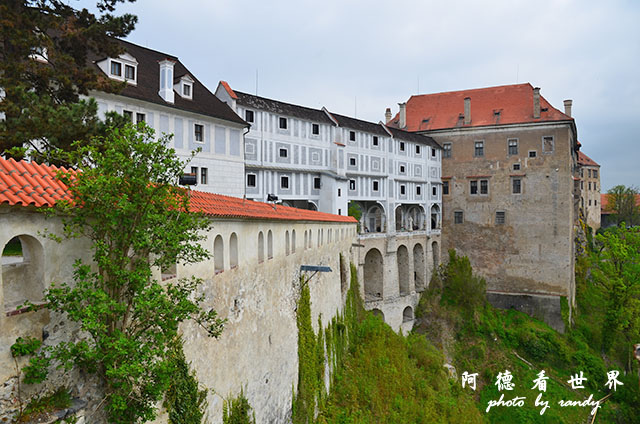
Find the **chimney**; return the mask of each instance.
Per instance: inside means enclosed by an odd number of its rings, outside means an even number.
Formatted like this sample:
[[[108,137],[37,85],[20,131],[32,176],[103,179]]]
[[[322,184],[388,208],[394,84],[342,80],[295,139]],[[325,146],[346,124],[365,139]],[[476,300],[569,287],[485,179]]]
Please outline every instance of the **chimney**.
[[[399,128],[403,129],[406,128],[406,103],[399,103]]]
[[[174,73],[174,69],[175,61],[165,59],[159,62],[160,70],[160,89],[158,94],[163,98],[163,100],[169,103],[174,103],[174,98],[175,94],[173,88]]]
[[[568,100],[564,100],[564,104],[565,114],[570,117],[573,115],[571,115],[572,111],[572,100],[570,99],[566,99]]]
[[[533,90],[533,118],[537,118],[536,119],[540,118],[540,88],[536,86]]]
[[[464,125],[470,125],[471,123],[471,101],[470,97],[466,97],[465,99],[464,97]]]
[[[392,117],[391,108],[386,108],[385,115],[385,123],[389,123],[390,122]]]

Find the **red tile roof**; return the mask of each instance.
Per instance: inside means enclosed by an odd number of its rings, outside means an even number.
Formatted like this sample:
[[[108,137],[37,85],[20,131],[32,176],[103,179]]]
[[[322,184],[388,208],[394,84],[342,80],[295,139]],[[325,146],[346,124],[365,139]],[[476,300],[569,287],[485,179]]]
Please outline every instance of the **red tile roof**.
[[[541,117],[537,119],[533,117],[533,88],[530,83],[518,84],[476,89],[411,96],[406,105],[406,131],[419,131],[445,129],[463,127],[471,127],[557,121],[569,121],[573,119],[551,106],[545,98],[540,96]],[[471,99],[471,123],[466,126],[460,116],[464,114],[464,100],[467,96]],[[388,124],[398,128],[399,117],[397,114]]]
[[[34,206],[38,207],[53,206],[57,200],[70,198],[67,192],[67,186],[54,177],[61,168],[39,164],[32,162],[9,160],[0,157],[0,204],[8,203],[10,205]]]
[[[29,162],[0,158],[0,204],[24,206],[51,207],[60,199],[70,199],[66,186],[55,177],[59,170],[67,171],[66,169]],[[337,215],[289,207],[258,202],[232,197],[192,190],[190,203],[192,211],[200,211],[213,217],[278,220],[317,221],[354,223],[358,222],[352,217]]]
[[[581,151],[579,151],[578,154],[578,162],[580,165],[587,166],[594,166],[599,167],[600,165],[598,164]]]
[[[230,96],[232,98],[237,100],[238,98],[238,97],[235,92],[234,92],[226,81],[220,81],[220,83],[224,88]]]
[[[604,214],[609,214],[613,212],[609,209],[608,199],[608,195],[607,193],[603,193],[599,196],[601,197],[600,203],[601,207],[601,213]],[[640,194],[636,194],[635,197],[636,202],[636,206],[640,207]]]

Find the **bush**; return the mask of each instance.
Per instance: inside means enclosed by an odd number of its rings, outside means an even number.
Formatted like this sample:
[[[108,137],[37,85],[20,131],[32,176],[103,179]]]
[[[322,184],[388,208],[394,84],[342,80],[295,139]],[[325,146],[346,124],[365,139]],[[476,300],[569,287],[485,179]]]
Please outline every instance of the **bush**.
[[[459,257],[452,248],[449,252],[449,261],[444,271],[442,301],[461,308],[468,314],[472,314],[476,308],[484,305],[486,301],[486,281],[482,278],[473,275],[472,269],[468,257]]]

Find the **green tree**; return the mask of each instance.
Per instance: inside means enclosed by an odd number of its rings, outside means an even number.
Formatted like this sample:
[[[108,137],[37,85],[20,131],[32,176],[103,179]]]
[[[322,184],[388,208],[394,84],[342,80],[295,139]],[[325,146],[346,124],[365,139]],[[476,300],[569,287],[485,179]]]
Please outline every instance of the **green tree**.
[[[596,240],[599,248],[593,254],[593,261],[594,267],[592,271],[594,281],[603,288],[607,301],[606,306],[605,319],[603,323],[602,350],[607,353],[611,348],[615,339],[622,335],[629,347],[629,356],[632,342],[640,339],[640,227],[626,227],[622,224],[596,236]]]
[[[166,268],[176,263],[195,263],[210,255],[199,243],[210,224],[210,220],[201,214],[188,212],[188,193],[175,185],[185,166],[166,145],[168,136],[155,141],[153,130],[142,124],[136,128],[130,125],[114,129],[109,136],[80,147],[69,156],[80,164],[80,172],[59,174],[59,178],[68,185],[73,202],[58,202],[54,211],[64,223],[64,237],[87,237],[93,245],[92,266],[79,260],[75,265],[74,283],[53,284],[45,296],[51,310],[65,314],[69,320],[78,323],[86,338],[45,348],[24,370],[28,383],[46,379],[45,371],[51,362],[66,367],[77,366],[98,376],[105,385],[107,412],[111,421],[117,423],[131,423],[153,419],[156,404],[168,388],[172,377],[176,372],[171,346],[177,335],[179,323],[192,318],[211,336],[216,337],[221,333],[224,322],[218,318],[215,311],[202,309],[203,295],[195,295],[201,280],[192,278],[160,283],[152,278],[153,268]]]
[[[623,185],[618,185],[607,191],[608,203],[608,208],[614,215],[616,226],[623,222],[631,226],[640,224],[640,205],[637,201],[638,195],[638,189],[634,187],[627,187]]]
[[[113,14],[117,3],[136,0],[97,0],[97,15],[85,9],[75,10],[63,0],[4,0],[0,4],[0,86],[4,92],[0,104],[0,113],[4,113],[5,119],[0,122],[0,155],[10,152],[16,157],[24,154],[24,145],[41,154],[56,148],[69,149],[74,140],[87,140],[98,133],[99,122],[96,116],[96,102],[79,100],[79,95],[87,95],[90,89],[96,89],[111,92],[119,90],[123,85],[100,75],[91,64],[92,56],[113,57],[121,53],[121,47],[113,37],[126,37],[134,28],[137,18],[129,13],[119,16]]]

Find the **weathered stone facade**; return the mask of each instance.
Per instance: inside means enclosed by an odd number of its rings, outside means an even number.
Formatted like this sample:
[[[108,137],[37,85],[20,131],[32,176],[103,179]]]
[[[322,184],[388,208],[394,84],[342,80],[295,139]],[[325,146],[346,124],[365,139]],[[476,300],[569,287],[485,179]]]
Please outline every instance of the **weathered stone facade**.
[[[580,207],[584,216],[586,223],[594,232],[600,228],[601,224],[601,202],[600,166],[594,161],[582,152],[579,152],[578,162],[580,169],[580,180],[581,190]]]

